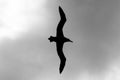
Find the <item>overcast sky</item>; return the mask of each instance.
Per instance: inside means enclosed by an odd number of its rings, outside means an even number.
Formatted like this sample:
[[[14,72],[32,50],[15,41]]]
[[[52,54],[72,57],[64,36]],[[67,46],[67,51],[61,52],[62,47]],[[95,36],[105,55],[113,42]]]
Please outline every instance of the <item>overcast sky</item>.
[[[0,0],[0,80],[119,80],[120,70],[119,60],[120,56],[120,28],[119,20],[120,14],[120,0]],[[56,51],[56,47],[55,43],[50,43],[47,38],[51,35],[56,36],[56,28],[58,23],[60,19],[58,11],[59,4],[63,9],[67,17],[67,21],[64,27],[64,32],[65,36],[71,39],[74,43],[65,43],[63,50],[65,55],[67,59],[66,65],[62,74],[59,74],[59,65],[60,61]]]

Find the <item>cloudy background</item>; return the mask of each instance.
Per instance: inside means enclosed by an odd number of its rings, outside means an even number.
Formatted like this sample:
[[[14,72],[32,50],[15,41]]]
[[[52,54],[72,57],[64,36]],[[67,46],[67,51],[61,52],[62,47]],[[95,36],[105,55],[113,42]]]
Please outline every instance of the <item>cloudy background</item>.
[[[119,24],[120,19],[120,5],[119,7],[120,1],[118,0],[59,0],[4,0],[0,0],[0,80],[119,80],[120,70],[120,65],[119,61],[120,55],[120,28],[119,29],[120,23]],[[65,43],[63,51],[67,59],[67,62],[64,71],[60,76],[59,72],[59,57],[57,56],[55,43],[50,43],[47,38],[51,35],[55,36],[56,32],[56,28],[59,21],[60,20],[58,10],[59,4],[63,9],[66,14],[67,21],[64,27],[64,34],[75,43]]]

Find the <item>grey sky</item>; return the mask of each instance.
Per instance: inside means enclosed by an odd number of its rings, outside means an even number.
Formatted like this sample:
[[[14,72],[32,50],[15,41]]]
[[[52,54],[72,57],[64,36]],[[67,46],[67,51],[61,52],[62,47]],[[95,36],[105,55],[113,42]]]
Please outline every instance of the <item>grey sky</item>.
[[[120,43],[120,30],[119,17],[120,9],[119,11],[120,5],[119,7],[120,1],[118,0],[63,0],[59,1],[55,0],[46,0],[44,7],[36,6],[38,7],[31,7],[27,12],[23,9],[22,19],[21,17],[16,18],[12,17],[10,19],[5,18],[6,25],[8,19],[8,24],[12,19],[14,23],[9,25],[14,26],[20,26],[18,27],[27,26],[27,30],[19,33],[18,37],[14,39],[8,38],[5,37],[1,42],[0,49],[0,80],[111,80],[106,78],[109,78],[107,77],[118,73],[119,69],[119,56],[120,49],[119,51]],[[66,14],[67,20],[67,21],[64,27],[64,32],[65,36],[71,39],[74,43],[65,43],[64,48],[64,53],[67,59],[66,65],[62,75],[59,75],[59,58],[57,55],[56,50],[55,43],[50,43],[47,38],[51,35],[55,35],[56,33],[56,28],[59,21],[59,17],[58,8],[59,4],[63,9]],[[36,0],[35,0],[35,4],[39,3],[43,3]],[[1,13],[3,9],[3,7],[2,6],[1,9]],[[43,0],[39,0],[43,2],[45,1]],[[110,72],[113,70],[114,73]],[[25,22],[28,24],[23,24]],[[21,22],[18,20],[21,19]],[[37,5],[41,5],[43,4],[39,4]],[[12,11],[14,12],[14,8]],[[12,7],[16,7],[16,4],[15,6]]]

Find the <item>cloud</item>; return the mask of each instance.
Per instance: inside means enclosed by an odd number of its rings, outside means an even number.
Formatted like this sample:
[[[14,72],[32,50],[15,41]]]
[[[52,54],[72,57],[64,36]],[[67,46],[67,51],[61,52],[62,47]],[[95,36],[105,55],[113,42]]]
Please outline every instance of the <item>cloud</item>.
[[[38,29],[38,26],[41,33],[42,35],[42,32],[45,33],[45,30],[47,26],[44,24],[48,23],[47,18],[48,15],[46,9],[46,0],[33,0],[35,1],[31,0],[6,0],[0,3],[4,5],[0,7],[1,14],[0,12],[1,18],[0,40],[4,38],[15,39],[19,36],[22,35],[22,34],[27,32],[32,29],[33,30],[37,27]]]

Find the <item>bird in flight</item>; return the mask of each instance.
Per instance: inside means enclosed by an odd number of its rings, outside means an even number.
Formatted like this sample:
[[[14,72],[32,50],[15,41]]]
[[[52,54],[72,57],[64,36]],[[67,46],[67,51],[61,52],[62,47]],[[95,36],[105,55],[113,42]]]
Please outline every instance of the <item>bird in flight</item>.
[[[65,37],[64,36],[63,31],[63,27],[66,21],[66,17],[65,14],[60,6],[59,7],[59,12],[61,19],[57,27],[56,37],[51,36],[47,39],[51,42],[56,42],[56,47],[58,55],[60,59],[60,65],[59,70],[60,74],[61,74],[65,66],[66,60],[66,58],[63,52],[63,46],[65,42],[74,42],[69,39]]]

